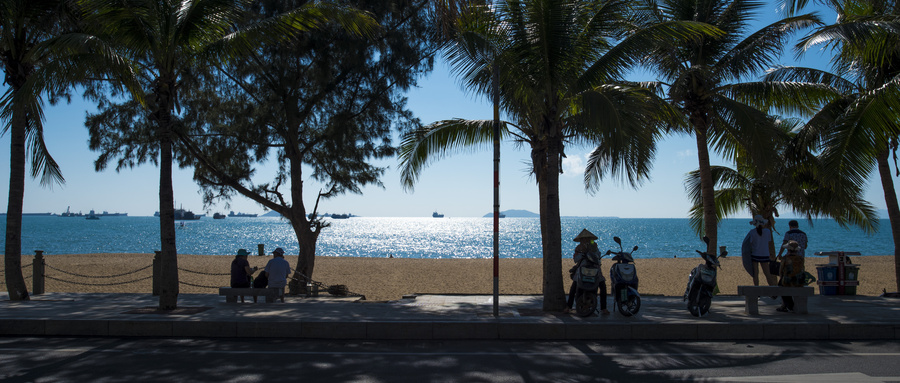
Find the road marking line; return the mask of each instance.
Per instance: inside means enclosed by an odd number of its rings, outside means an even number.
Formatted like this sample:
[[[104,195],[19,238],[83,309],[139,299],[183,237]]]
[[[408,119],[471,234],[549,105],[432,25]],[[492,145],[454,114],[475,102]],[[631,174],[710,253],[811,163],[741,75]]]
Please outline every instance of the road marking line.
[[[52,348],[6,348],[0,347],[0,352],[93,352],[150,354],[155,353],[194,353],[217,354],[260,354],[283,355],[328,355],[332,356],[351,355],[374,355],[419,356],[425,355],[440,356],[493,356],[516,355],[555,356],[595,356],[632,358],[663,357],[674,358],[712,356],[721,357],[765,357],[774,355],[792,357],[845,357],[849,356],[862,357],[900,357],[900,352],[874,353],[870,352],[860,353],[805,353],[801,352],[791,353],[768,352],[764,353],[723,353],[719,352],[674,354],[668,353],[631,353],[609,352],[539,352],[517,351],[477,352],[451,352],[431,351],[427,352],[357,351],[297,351],[281,350],[277,351],[259,350],[243,350],[239,351],[183,349],[179,350],[165,349],[143,349],[137,350],[115,349],[105,349],[74,347],[56,349]]]

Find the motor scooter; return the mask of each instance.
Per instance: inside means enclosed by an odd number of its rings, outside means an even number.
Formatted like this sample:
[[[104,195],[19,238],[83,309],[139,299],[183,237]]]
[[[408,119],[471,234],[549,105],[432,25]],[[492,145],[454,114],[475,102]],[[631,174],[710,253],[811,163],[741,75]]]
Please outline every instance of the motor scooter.
[[[619,245],[621,251],[615,252],[607,249],[606,255],[615,254],[612,260],[617,262],[610,268],[610,276],[612,293],[614,298],[614,310],[618,310],[623,316],[633,316],[639,311],[641,303],[640,296],[637,290],[638,286],[638,279],[632,255],[634,251],[638,250],[638,246],[634,246],[631,252],[625,252],[622,247],[622,243],[620,237],[614,237],[614,241]]]
[[[688,309],[693,316],[698,317],[704,316],[709,312],[711,305],[711,301],[717,285],[717,269],[722,267],[717,259],[727,256],[727,251],[722,247],[719,256],[696,250],[704,261],[696,267],[690,272],[688,283],[684,296]],[[703,238],[708,247],[710,241],[708,237]]]

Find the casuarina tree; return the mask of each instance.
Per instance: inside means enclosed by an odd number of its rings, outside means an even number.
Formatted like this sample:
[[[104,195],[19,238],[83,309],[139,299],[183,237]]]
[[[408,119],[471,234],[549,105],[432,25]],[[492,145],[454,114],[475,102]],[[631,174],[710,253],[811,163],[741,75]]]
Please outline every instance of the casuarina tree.
[[[289,284],[289,293],[301,293],[314,272],[317,239],[329,223],[318,215],[320,200],[347,193],[361,193],[363,185],[381,185],[379,178],[385,169],[372,164],[372,160],[393,156],[395,149],[391,142],[394,129],[409,130],[419,123],[407,108],[404,92],[416,84],[416,78],[432,68],[434,45],[430,40],[433,26],[428,15],[430,1],[392,1],[351,1],[346,3],[366,13],[381,27],[371,36],[364,37],[336,27],[323,29],[259,49],[242,59],[207,68],[194,86],[187,87],[190,94],[179,138],[193,158],[195,180],[202,186],[207,203],[240,195],[278,213],[292,225],[299,247],[298,262],[293,280]],[[274,17],[289,10],[284,1],[261,1],[256,18]],[[260,182],[253,178],[255,171],[267,164],[278,165],[273,179]],[[309,190],[308,179],[322,184],[321,189]]]
[[[96,164],[98,171],[117,158],[117,169],[147,162],[158,164],[160,170],[159,191],[161,270],[159,308],[165,310],[176,309],[179,289],[172,175],[176,138],[178,133],[184,83],[199,66],[216,64],[251,55],[262,45],[273,44],[335,20],[349,28],[365,27],[365,22],[359,23],[360,14],[326,2],[305,3],[276,17],[237,27],[248,19],[250,9],[258,4],[250,0],[83,0],[79,3],[85,8],[89,25],[94,27],[97,35],[110,41],[140,68],[139,74],[146,96],[145,108],[130,99],[121,100],[117,94],[95,89],[93,93],[99,104],[98,113],[88,117],[92,149],[102,152]]]

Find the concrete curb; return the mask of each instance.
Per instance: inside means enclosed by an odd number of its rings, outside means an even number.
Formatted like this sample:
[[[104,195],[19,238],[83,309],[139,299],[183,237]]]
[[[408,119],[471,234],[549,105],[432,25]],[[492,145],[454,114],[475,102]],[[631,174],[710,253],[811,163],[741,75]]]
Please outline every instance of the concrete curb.
[[[503,311],[498,318],[493,317],[485,296],[421,296],[417,298],[386,303],[359,303],[346,300],[296,298],[285,303],[256,304],[223,303],[221,297],[200,294],[185,296],[179,305],[204,309],[191,314],[177,315],[133,313],[135,308],[153,306],[154,298],[148,295],[55,293],[30,302],[0,301],[0,336],[163,337],[208,338],[270,338],[376,340],[672,340],[694,341],[747,340],[900,340],[900,301],[874,297],[810,297],[810,315],[776,313],[777,302],[760,301],[762,315],[745,314],[741,297],[717,297],[713,312],[702,318],[692,318],[678,297],[646,297],[644,306],[638,316],[626,318],[616,314],[584,318],[567,315],[545,313],[540,310],[540,297],[501,296]]]

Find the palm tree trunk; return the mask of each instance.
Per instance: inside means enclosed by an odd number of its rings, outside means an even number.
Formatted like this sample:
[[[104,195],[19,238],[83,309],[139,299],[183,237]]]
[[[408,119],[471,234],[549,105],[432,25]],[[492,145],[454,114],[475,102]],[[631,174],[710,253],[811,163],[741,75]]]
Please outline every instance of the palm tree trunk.
[[[882,184],[884,193],[886,206],[891,227],[891,231],[894,244],[895,270],[895,279],[897,291],[900,291],[900,210],[888,160],[890,153],[890,149],[884,149],[877,157],[878,170]]]
[[[565,306],[565,293],[562,275],[562,264],[561,223],[559,205],[559,179],[561,144],[559,139],[550,138],[545,141],[544,147],[538,143],[532,150],[532,159],[539,188],[540,212],[543,259],[543,311],[562,311]]]
[[[161,251],[160,264],[161,281],[160,285],[159,310],[176,310],[179,291],[176,239],[176,231],[174,219],[174,195],[172,177],[173,151],[171,124],[171,112],[174,98],[175,80],[160,76],[155,92],[158,109],[153,115],[157,118],[160,149],[160,170],[159,193]]]
[[[26,157],[25,155],[26,127],[27,121],[22,113],[14,112],[14,117],[10,128],[11,134],[10,174],[6,229],[4,261],[5,267],[5,280],[10,300],[29,300],[29,296],[21,268],[21,246],[22,210],[24,195]]]
[[[717,216],[716,216],[714,187],[712,178],[708,147],[707,132],[705,127],[700,127],[695,130],[695,134],[697,143],[700,181],[701,187],[701,198],[704,211],[704,235],[711,239],[706,251],[711,254],[716,254],[717,244]]]

